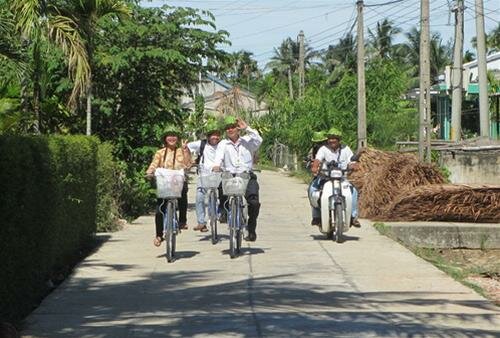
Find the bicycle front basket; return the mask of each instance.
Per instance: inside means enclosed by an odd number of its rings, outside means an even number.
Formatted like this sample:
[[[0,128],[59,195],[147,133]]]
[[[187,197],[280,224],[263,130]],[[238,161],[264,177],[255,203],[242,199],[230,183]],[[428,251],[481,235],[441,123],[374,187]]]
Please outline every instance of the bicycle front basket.
[[[173,170],[161,168],[158,168],[155,172],[157,187],[157,198],[181,198],[182,192],[185,176],[183,170]]]
[[[238,174],[234,177],[224,177],[223,175],[222,182],[223,195],[245,195],[246,190],[249,179],[248,174],[244,173],[242,174]]]
[[[200,178],[200,186],[207,189],[212,188],[217,188],[220,184],[222,179],[220,173],[200,173],[199,180]]]

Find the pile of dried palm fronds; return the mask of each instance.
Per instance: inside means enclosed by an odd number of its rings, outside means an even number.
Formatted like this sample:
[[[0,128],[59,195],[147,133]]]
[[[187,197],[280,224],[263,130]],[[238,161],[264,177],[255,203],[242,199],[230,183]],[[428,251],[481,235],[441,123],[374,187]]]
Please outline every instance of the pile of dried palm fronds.
[[[434,184],[408,189],[397,197],[380,217],[376,217],[382,220],[414,220],[437,221],[488,222],[499,222],[500,218],[500,186],[470,185],[446,185]]]
[[[395,152],[387,152],[371,149],[366,149],[361,156],[360,161],[360,169],[350,175],[350,179],[360,192],[360,213],[362,217],[374,218],[383,215],[388,207],[401,193],[407,189],[430,184],[444,183],[445,179],[434,165],[421,164],[413,154],[403,154]]]

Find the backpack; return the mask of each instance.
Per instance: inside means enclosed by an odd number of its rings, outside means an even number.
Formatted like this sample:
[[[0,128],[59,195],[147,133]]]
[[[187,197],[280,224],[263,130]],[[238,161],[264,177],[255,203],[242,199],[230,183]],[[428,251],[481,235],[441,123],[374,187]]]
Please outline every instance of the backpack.
[[[197,166],[198,165],[199,167],[200,162],[203,163],[203,155],[205,147],[207,143],[207,140],[205,139],[203,140],[201,140],[201,142],[199,150],[197,154],[197,158],[195,162]]]

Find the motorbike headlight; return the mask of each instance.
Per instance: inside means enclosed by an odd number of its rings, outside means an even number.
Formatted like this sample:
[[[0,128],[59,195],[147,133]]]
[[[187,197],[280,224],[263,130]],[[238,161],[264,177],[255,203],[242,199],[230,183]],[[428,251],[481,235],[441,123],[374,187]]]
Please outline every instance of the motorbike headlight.
[[[340,170],[332,170],[330,173],[330,177],[333,178],[341,178],[342,176],[342,171]]]

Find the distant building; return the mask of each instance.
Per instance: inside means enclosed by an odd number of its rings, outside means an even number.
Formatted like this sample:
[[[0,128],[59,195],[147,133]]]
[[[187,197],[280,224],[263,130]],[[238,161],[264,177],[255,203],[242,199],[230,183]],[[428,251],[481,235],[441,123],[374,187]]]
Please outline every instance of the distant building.
[[[204,112],[215,116],[219,116],[237,113],[243,110],[256,117],[264,115],[268,113],[267,105],[263,102],[258,102],[255,96],[249,92],[238,87],[232,85],[212,75],[208,75],[201,80],[197,87],[192,89],[193,93],[202,95],[205,103]],[[195,98],[187,93],[180,98],[181,107],[194,111],[195,109]]]
[[[467,132],[469,136],[479,135],[479,109],[478,96],[479,92],[478,75],[478,64],[476,60],[463,64],[463,79],[462,84],[465,96],[462,105],[462,133]],[[435,105],[435,125],[439,126],[438,138],[449,140],[451,137],[451,66],[447,66],[443,75],[439,77],[440,82],[432,88],[439,93],[434,97]],[[498,92],[495,93],[490,90],[490,113],[492,113],[490,121],[490,136],[494,139],[500,139],[500,112],[499,114],[500,97]],[[487,70],[493,72],[495,79],[500,80],[500,52],[489,54],[486,58],[487,64]]]

